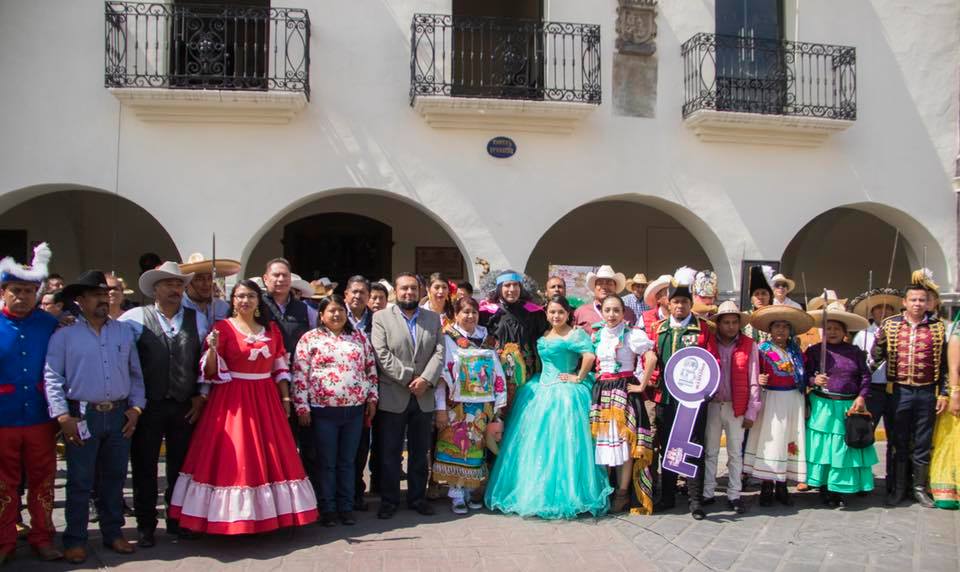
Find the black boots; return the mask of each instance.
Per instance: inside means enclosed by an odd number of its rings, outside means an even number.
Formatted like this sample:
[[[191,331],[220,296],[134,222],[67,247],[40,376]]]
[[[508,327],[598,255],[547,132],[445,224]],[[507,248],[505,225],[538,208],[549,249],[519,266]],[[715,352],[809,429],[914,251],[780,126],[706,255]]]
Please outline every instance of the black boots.
[[[775,491],[774,496],[777,501],[785,506],[792,506],[793,502],[789,495],[786,482],[777,482],[775,486]]]
[[[768,507],[773,504],[774,483],[771,481],[762,481],[759,502],[760,506]]]
[[[886,505],[892,507],[897,505],[903,501],[906,497],[907,479],[906,475],[907,469],[907,462],[898,460],[895,464],[895,486],[893,492],[888,495],[886,501]]]
[[[934,508],[934,502],[927,492],[927,488],[929,477],[929,465],[914,464],[913,473],[913,496],[916,502],[925,508]]]

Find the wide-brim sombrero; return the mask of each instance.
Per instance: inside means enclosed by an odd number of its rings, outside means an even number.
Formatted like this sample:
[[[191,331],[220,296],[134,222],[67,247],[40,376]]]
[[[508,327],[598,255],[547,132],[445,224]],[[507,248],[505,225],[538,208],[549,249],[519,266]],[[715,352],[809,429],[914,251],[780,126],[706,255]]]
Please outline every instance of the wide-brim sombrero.
[[[769,332],[771,324],[780,321],[784,321],[790,324],[795,335],[803,334],[812,328],[814,324],[814,320],[811,315],[803,311],[789,306],[781,305],[771,305],[759,309],[753,312],[750,317],[750,324],[752,327],[765,332]]]

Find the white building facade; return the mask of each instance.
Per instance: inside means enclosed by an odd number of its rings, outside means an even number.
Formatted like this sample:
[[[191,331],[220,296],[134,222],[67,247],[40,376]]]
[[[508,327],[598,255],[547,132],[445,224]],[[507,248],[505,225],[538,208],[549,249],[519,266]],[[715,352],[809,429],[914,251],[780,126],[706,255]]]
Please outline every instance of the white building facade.
[[[667,0],[376,0],[239,0],[217,11],[177,0],[152,4],[62,0],[0,1],[0,127],[0,232],[3,248],[19,256],[36,240],[53,243],[53,267],[69,278],[85,268],[98,267],[136,276],[140,253],[183,259],[197,250],[209,255],[214,232],[219,256],[242,260],[245,275],[260,275],[266,259],[286,255],[303,277],[342,280],[357,271],[379,278],[404,270],[446,272],[476,281],[480,258],[494,268],[516,268],[543,280],[549,264],[613,264],[618,271],[656,276],[684,264],[717,270],[722,291],[739,291],[742,260],[779,260],[786,274],[804,278],[811,293],[830,286],[850,298],[866,288],[870,270],[874,286],[905,283],[909,269],[925,263],[946,292],[955,292],[957,279],[957,205],[953,184],[958,153],[960,5],[956,0],[759,0],[755,2]]]

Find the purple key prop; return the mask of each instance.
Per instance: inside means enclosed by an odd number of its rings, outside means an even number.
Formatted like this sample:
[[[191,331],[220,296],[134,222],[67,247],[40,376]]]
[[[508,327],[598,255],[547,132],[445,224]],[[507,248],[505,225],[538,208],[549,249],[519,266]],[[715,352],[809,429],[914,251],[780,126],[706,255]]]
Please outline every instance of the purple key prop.
[[[697,477],[697,465],[687,462],[688,458],[700,458],[703,453],[703,446],[690,442],[696,418],[703,401],[714,394],[718,387],[720,379],[720,367],[716,358],[708,351],[699,347],[686,347],[675,352],[667,362],[664,372],[664,382],[671,396],[678,401],[678,407],[662,462],[662,468],[690,478]]]

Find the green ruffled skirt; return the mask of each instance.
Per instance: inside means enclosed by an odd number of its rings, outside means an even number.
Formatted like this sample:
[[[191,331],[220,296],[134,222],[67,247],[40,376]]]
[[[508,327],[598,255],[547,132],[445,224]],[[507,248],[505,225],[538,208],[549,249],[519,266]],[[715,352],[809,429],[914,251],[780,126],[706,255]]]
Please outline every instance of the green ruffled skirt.
[[[832,492],[848,494],[870,491],[874,489],[874,478],[872,468],[878,461],[874,446],[858,449],[848,447],[845,442],[845,424],[846,412],[851,407],[853,400],[832,400],[810,393],[811,415],[807,422],[806,443],[807,467],[807,484],[813,487],[826,487]]]

